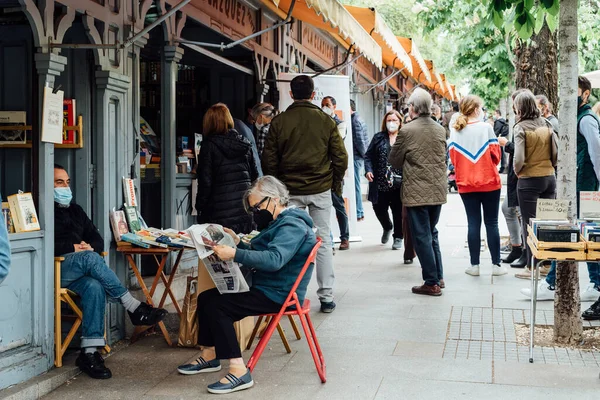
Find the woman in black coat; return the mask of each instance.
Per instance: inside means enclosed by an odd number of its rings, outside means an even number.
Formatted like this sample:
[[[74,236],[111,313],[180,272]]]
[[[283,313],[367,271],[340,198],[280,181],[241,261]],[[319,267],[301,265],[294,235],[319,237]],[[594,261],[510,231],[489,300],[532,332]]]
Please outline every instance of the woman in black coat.
[[[253,217],[246,212],[243,203],[244,194],[258,177],[257,160],[254,159],[250,142],[233,129],[234,121],[226,105],[219,103],[214,105],[207,111],[203,121],[203,132],[204,138],[201,146],[197,171],[198,183],[198,193],[196,199],[197,223],[215,223],[229,228],[238,233],[250,233],[253,229]]]
[[[385,114],[382,125],[382,131],[374,135],[365,155],[365,175],[369,183],[369,189],[368,200],[372,203],[376,215],[384,230],[381,241],[384,245],[388,242],[391,234],[393,233],[394,242],[392,248],[396,250],[400,250],[403,238],[405,243],[404,262],[409,265],[415,257],[412,242],[408,228],[408,224],[403,224],[402,214],[403,210],[399,186],[392,186],[390,180],[390,173],[400,176],[402,172],[391,168],[388,159],[391,148],[395,141],[401,126],[402,117],[396,109]],[[390,208],[392,213],[393,221],[389,217]]]

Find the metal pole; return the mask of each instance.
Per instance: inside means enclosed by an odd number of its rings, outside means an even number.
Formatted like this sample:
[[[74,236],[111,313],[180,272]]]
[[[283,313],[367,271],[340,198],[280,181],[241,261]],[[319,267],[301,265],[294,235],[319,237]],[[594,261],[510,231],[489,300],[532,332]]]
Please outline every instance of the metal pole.
[[[292,18],[292,13],[295,6],[296,0],[292,0],[286,18],[282,21],[273,26],[254,33],[250,35],[233,42],[226,44],[222,41],[220,44],[203,42],[193,41],[188,40],[180,38],[176,39],[179,43],[197,45],[197,46],[218,48],[222,51],[232,48],[249,40],[271,31],[277,29],[282,26],[290,23]]]
[[[51,48],[60,48],[83,49],[116,49],[120,48],[120,44],[116,43],[117,44],[70,44],[54,43],[50,43],[49,46]]]
[[[394,77],[398,75],[404,69],[400,69],[398,70],[397,70],[379,82],[373,85],[372,86],[371,88],[361,94],[365,94],[378,87],[385,84],[386,83]]]
[[[176,12],[192,0],[182,0],[180,3],[172,8],[166,13],[160,17],[141,31],[129,39],[124,42],[121,48],[127,48],[144,35],[157,26]]]

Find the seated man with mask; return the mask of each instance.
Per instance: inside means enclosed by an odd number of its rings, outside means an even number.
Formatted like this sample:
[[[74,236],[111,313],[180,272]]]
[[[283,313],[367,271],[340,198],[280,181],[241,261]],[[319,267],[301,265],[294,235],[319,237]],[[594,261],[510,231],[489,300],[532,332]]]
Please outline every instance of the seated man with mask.
[[[60,256],[65,258],[61,265],[61,287],[71,290],[80,296],[83,315],[81,345],[81,352],[76,361],[78,367],[94,379],[107,379],[112,377],[111,371],[105,367],[103,358],[96,349],[105,347],[105,320],[106,298],[116,299],[125,307],[134,326],[151,326],[161,321],[168,312],[163,309],[157,309],[135,299],[121,283],[115,274],[105,263],[100,254],[104,249],[104,242],[97,229],[81,207],[72,201],[69,175],[62,166],[55,164],[54,169],[55,231],[55,256]]]
[[[233,323],[246,317],[279,312],[316,242],[312,219],[306,211],[295,208],[288,208],[289,192],[283,183],[270,175],[258,179],[243,199],[247,210],[253,213],[260,234],[253,238],[248,245],[243,243],[233,231],[226,229],[238,247],[215,246],[214,251],[222,260],[233,260],[254,271],[252,279],[252,286],[248,292],[231,294],[220,294],[216,288],[204,292],[199,295],[197,305],[199,325],[199,336],[198,343],[202,348],[201,356],[192,363],[180,366],[177,370],[182,374],[189,375],[219,371],[221,367],[220,360],[229,359],[229,373],[221,380],[208,386],[209,393],[222,394],[250,388],[254,384],[249,371],[244,364]],[[296,292],[302,305],[306,294],[307,287],[312,275],[313,266],[310,266],[298,287]]]

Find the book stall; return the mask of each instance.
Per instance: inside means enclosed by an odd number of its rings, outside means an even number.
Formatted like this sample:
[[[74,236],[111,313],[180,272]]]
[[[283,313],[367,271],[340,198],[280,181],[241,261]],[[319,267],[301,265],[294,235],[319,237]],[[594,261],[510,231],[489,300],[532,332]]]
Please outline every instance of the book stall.
[[[544,261],[551,261],[555,263],[561,261],[588,262],[600,261],[600,192],[580,192],[579,219],[574,223],[568,220],[568,201],[561,200],[539,199],[537,205],[536,218],[531,219],[527,228],[528,232],[527,242],[532,254],[531,295],[530,310],[531,319],[530,330],[530,354],[529,361],[533,364],[533,355],[538,283],[539,277],[539,268]]]

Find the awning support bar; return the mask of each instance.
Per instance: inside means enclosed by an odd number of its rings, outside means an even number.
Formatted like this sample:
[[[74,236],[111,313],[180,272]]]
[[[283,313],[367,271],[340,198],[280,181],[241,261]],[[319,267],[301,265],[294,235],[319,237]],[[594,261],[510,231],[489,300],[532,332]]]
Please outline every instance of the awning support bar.
[[[151,30],[160,24],[192,0],[182,0],[182,1],[152,23],[146,27],[141,31],[123,43],[122,48],[126,48],[133,44],[136,41],[142,37]]]
[[[292,14],[296,1],[297,0],[292,0],[288,13],[285,19],[271,27],[262,30],[254,33],[250,35],[228,44],[221,42],[220,44],[203,42],[193,41],[188,40],[180,38],[176,39],[179,42],[185,44],[190,44],[203,47],[207,47],[218,48],[222,51],[232,48],[249,40],[262,35],[263,34],[272,31],[292,22]]]
[[[369,89],[364,92],[360,94],[365,94],[378,87],[383,85],[399,74],[401,73],[404,68],[395,71],[388,76],[377,83],[372,85]]]
[[[353,62],[362,56],[362,54],[356,57],[351,60],[349,60],[354,44],[351,44],[349,48],[348,49],[346,56],[343,62],[337,65],[335,65],[312,76],[312,78],[314,78],[334,70],[337,72],[337,70]]]

